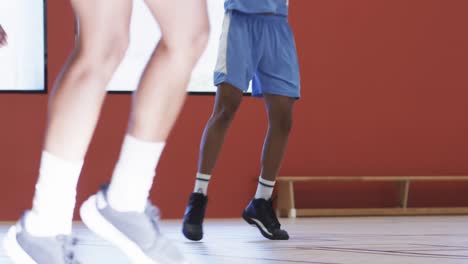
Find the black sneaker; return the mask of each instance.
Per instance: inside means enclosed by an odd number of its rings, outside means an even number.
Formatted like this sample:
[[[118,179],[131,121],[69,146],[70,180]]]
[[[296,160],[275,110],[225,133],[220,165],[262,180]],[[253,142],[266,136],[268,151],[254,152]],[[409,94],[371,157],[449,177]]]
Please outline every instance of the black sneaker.
[[[246,222],[257,227],[263,236],[271,240],[288,240],[289,236],[287,232],[281,229],[281,226],[277,218],[272,205],[272,199],[267,200],[263,199],[253,199],[246,208],[243,213],[243,217]]]
[[[185,237],[190,240],[197,241],[201,240],[203,237],[203,228],[202,226],[205,214],[208,199],[204,194],[200,193],[192,193],[190,196],[189,202],[186,208],[183,223],[183,229],[182,231]]]

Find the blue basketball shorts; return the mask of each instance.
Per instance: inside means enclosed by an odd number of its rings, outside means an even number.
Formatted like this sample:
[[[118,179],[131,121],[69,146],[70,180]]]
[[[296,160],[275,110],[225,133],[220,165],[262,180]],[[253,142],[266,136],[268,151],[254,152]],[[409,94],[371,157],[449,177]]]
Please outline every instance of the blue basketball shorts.
[[[259,14],[248,14],[235,11],[227,11],[224,19],[217,62],[214,74],[215,87],[222,83],[227,83],[245,92],[248,90],[250,81],[252,81],[252,96],[261,97],[266,93],[300,99],[300,74],[294,37],[286,16]]]

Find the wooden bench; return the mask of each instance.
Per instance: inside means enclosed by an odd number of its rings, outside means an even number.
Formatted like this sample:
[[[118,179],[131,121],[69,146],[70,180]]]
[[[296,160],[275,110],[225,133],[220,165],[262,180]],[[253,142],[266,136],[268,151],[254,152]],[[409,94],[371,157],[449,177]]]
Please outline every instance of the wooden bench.
[[[468,207],[421,208],[408,208],[408,201],[411,182],[458,181],[468,181],[468,176],[358,176],[328,176],[306,177],[296,176],[298,177],[289,176],[291,177],[277,177],[278,187],[278,194],[277,213],[282,217],[294,218],[297,216],[372,216],[409,215],[457,215],[468,214]],[[296,209],[294,195],[294,182],[308,182],[310,181],[333,182],[396,182],[399,186],[399,206],[394,208],[363,208],[341,209]]]

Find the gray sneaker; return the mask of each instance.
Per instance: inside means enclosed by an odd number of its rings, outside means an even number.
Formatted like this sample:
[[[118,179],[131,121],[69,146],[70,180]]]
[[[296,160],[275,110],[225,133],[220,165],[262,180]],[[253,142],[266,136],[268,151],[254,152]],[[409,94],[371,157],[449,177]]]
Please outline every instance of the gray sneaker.
[[[11,227],[3,241],[3,245],[6,253],[14,263],[19,264],[79,264],[79,261],[75,259],[73,249],[77,242],[77,239],[62,235],[51,237],[36,237],[26,231],[24,220],[28,213],[24,214],[16,225]]]
[[[107,187],[103,187],[98,193],[92,196],[84,203],[80,209],[81,218],[88,228],[106,240],[112,243],[126,254],[132,263],[141,264],[151,263],[172,264],[176,264],[187,263],[180,251],[166,238],[160,233],[158,226],[159,216],[159,210],[149,202],[144,213],[132,212],[119,212],[111,208],[107,201]]]

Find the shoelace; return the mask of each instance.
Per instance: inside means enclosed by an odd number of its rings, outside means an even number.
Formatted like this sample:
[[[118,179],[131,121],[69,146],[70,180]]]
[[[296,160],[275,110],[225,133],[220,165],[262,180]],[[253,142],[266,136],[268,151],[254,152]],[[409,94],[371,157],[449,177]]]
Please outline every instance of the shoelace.
[[[59,236],[57,236],[57,240],[62,244],[62,249],[63,251],[65,264],[80,264],[80,263],[76,258],[75,260],[74,248],[77,244],[78,242],[78,238],[62,235]]]

